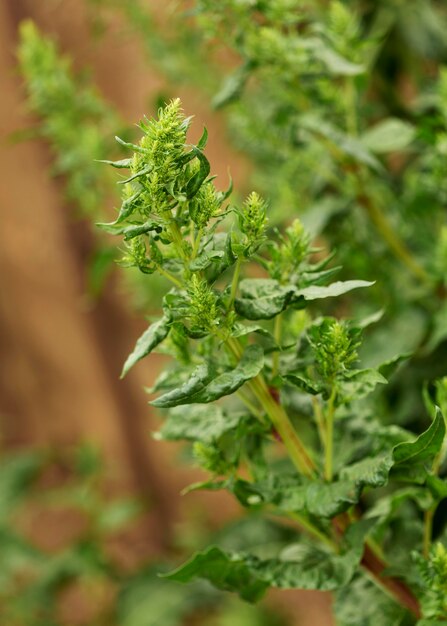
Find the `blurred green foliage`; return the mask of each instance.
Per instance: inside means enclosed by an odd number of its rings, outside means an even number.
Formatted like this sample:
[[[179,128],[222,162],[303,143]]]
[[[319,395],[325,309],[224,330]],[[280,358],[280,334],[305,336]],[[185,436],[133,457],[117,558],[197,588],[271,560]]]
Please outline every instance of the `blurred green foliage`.
[[[247,607],[240,602],[214,590],[206,583],[200,582],[186,589],[159,578],[159,574],[169,568],[169,564],[156,561],[148,554],[140,556],[133,565],[126,564],[126,544],[133,539],[141,544],[141,521],[147,516],[147,508],[135,498],[122,496],[109,485],[99,452],[89,444],[61,453],[54,450],[41,450],[3,454],[0,460],[0,620],[9,626],[61,626],[74,623],[94,626],[185,626],[192,618],[201,626],[226,626],[232,623],[247,626],[285,626],[285,622],[268,608]],[[120,545],[125,559],[117,557],[112,543]],[[236,537],[240,532],[236,527],[231,534]],[[71,601],[69,595],[74,589],[77,593]]]
[[[25,81],[29,107],[39,120],[35,128],[37,135],[43,137],[50,145],[54,161],[53,172],[58,175],[63,175],[67,197],[83,215],[98,216],[104,209],[110,190],[110,178],[99,164],[94,163],[95,159],[101,159],[105,154],[118,153],[112,138],[121,129],[122,124],[112,106],[101,97],[87,74],[75,78],[70,59],[60,54],[54,42],[49,38],[44,37],[33,23],[28,21],[21,24],[21,44],[18,50],[20,70]]]
[[[32,127],[33,134],[44,139],[50,148],[53,159],[51,173],[57,177],[77,218],[82,219],[93,233],[86,271],[86,292],[93,298],[98,298],[117,258],[116,250],[108,243],[108,238],[95,228],[94,223],[106,217],[117,194],[115,185],[108,169],[99,162],[106,155],[119,157],[121,153],[119,145],[112,139],[117,133],[130,140],[133,131],[123,123],[113,105],[105,100],[94,85],[92,75],[85,68],[82,73],[74,72],[70,57],[61,53],[55,41],[41,32],[33,22],[25,21],[20,26],[20,44],[17,52],[20,71],[24,81],[28,108],[37,118]],[[150,294],[136,272],[127,278],[135,305],[139,308],[149,305],[153,308],[157,308],[156,288]]]

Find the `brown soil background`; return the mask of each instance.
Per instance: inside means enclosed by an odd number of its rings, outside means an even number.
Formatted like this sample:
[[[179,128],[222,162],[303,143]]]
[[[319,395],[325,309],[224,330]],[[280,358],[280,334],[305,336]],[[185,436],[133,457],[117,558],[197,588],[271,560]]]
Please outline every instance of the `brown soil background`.
[[[2,446],[8,448],[50,445],[61,447],[86,439],[99,443],[106,456],[111,480],[146,497],[153,505],[141,537],[125,549],[131,553],[162,554],[177,526],[197,513],[207,518],[210,524],[218,524],[238,513],[238,507],[231,499],[211,493],[178,496],[181,489],[198,476],[194,471],[178,466],[178,447],[152,441],[150,432],[156,429],[157,419],[152,415],[142,388],[152,382],[157,370],[157,359],[139,365],[123,382],[118,380],[122,362],[146,323],[125,306],[117,279],[111,280],[96,307],[85,307],[83,269],[89,237],[89,225],[73,221],[73,211],[64,199],[60,183],[48,174],[51,158],[47,146],[38,140],[16,143],[10,141],[10,133],[28,127],[33,123],[26,111],[22,84],[16,68],[17,27],[22,19],[32,18],[44,32],[55,36],[61,49],[74,59],[75,68],[90,67],[98,88],[130,125],[145,113],[148,101],[165,85],[165,79],[149,66],[138,41],[123,36],[119,21],[111,22],[99,45],[91,40],[84,6],[82,0],[0,0],[0,83],[0,161],[2,177],[0,196],[0,417]],[[204,96],[182,86],[178,91],[188,113],[195,112],[197,130],[206,125],[210,131],[209,156],[213,171],[226,181],[229,163],[236,186],[244,187],[250,165],[228,144],[222,117],[211,111]],[[304,626],[325,626],[330,623],[328,616],[329,598],[317,593],[283,592],[270,599],[291,611],[293,624]],[[53,544],[63,537],[67,522],[52,521],[48,526]],[[160,12],[160,4],[153,0],[152,7]]]

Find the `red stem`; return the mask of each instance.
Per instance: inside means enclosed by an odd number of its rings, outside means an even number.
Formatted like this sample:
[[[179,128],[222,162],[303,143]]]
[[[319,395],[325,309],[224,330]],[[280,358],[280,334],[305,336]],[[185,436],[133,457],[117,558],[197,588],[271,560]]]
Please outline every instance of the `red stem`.
[[[378,556],[374,553],[370,547],[366,544],[361,564],[376,580],[382,586],[389,591],[392,596],[403,606],[410,610],[418,619],[421,618],[421,613],[419,603],[417,599],[403,581],[396,578],[382,575],[386,566]]]

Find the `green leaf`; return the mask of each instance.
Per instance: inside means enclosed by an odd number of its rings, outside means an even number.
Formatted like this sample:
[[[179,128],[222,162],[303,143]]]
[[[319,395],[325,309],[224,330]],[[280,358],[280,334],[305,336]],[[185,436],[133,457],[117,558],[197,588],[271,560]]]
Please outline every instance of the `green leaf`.
[[[193,404],[188,406],[181,406],[174,408],[169,412],[168,417],[159,433],[160,438],[167,440],[180,440],[201,441],[206,443],[210,443],[218,439],[225,433],[234,429],[244,417],[244,416],[233,411],[228,414],[219,405],[211,405]]]
[[[87,292],[95,301],[102,292],[107,281],[114,268],[114,262],[117,256],[117,251],[115,247],[103,246],[102,245],[93,250],[87,269]]]
[[[334,609],[337,626],[404,626],[404,620],[407,615],[407,611],[388,596],[372,582],[360,574],[347,586],[337,591],[335,596]]]
[[[447,339],[447,303],[444,303],[434,315],[432,321],[432,330],[428,340],[423,350],[424,354],[428,354],[437,348],[439,344]]]
[[[300,375],[288,374],[283,377],[285,380],[303,391],[312,395],[316,395],[321,394],[325,387],[307,377]]]
[[[405,353],[397,355],[381,364],[377,368],[380,373],[388,380],[395,372],[398,368],[401,363],[409,358],[413,354],[410,352]]]
[[[296,290],[293,285],[285,286],[280,285],[278,281],[271,279],[246,279],[241,281],[239,286],[241,297],[235,299],[235,308],[237,313],[243,317],[249,320],[271,319],[284,310],[291,301]]]
[[[132,353],[130,354],[125,363],[121,375],[122,379],[134,365],[140,360],[146,356],[166,338],[169,332],[170,326],[170,318],[165,316],[159,320],[148,327],[148,328],[138,340]]]
[[[106,223],[98,223],[97,226],[101,228],[107,232],[111,232],[113,235],[116,231],[110,228],[121,223],[127,219],[131,215],[133,211],[135,202],[142,193],[142,189],[139,189],[135,194],[123,201],[117,218],[114,222]]]
[[[119,137],[115,135],[115,140],[122,146],[130,149],[134,151],[139,153],[146,154],[148,151],[144,148],[139,145],[127,142],[123,140]]]
[[[212,402],[224,396],[232,394],[247,381],[255,377],[262,369],[264,362],[264,356],[262,348],[257,345],[250,345],[244,352],[240,361],[234,369],[223,373],[211,379],[210,373],[202,369],[200,375],[195,375],[181,387],[169,392],[151,403],[155,406],[165,408],[177,406],[182,404],[201,403],[207,403]],[[201,365],[198,369],[205,367]]]
[[[146,166],[146,167],[139,171],[133,174],[129,177],[125,179],[118,181],[118,184],[124,185],[151,172],[153,168],[149,165]]]
[[[324,483],[314,482],[309,485],[306,495],[306,507],[309,514],[314,515],[318,517],[331,518],[347,510],[354,504],[358,502],[360,493],[360,488],[356,481],[338,481],[331,483]]]
[[[219,92],[214,97],[212,101],[214,108],[218,109],[237,99],[241,93],[255,65],[253,61],[247,60],[231,74],[226,78]]]
[[[223,250],[224,254],[220,261],[218,261],[211,266],[211,273],[209,277],[210,282],[214,282],[224,271],[234,264],[237,259],[232,247],[232,238],[231,233],[228,233],[224,240],[223,246]]]
[[[409,146],[415,138],[416,134],[416,130],[414,126],[397,118],[389,118],[381,121],[365,132],[361,138],[362,143],[371,151],[377,153],[385,153],[403,150]]]
[[[329,72],[334,75],[345,76],[355,76],[364,73],[366,69],[365,66],[351,62],[343,57],[333,50],[325,46],[317,50],[316,51],[316,57],[323,62]]]
[[[346,134],[323,119],[312,113],[301,116],[300,121],[301,126],[317,136],[322,137],[330,142],[335,150],[340,152],[353,159],[370,167],[374,170],[379,172],[383,172],[383,167],[379,160],[371,153],[361,141]]]
[[[309,590],[332,591],[348,584],[357,570],[363,553],[363,545],[365,536],[373,524],[372,520],[367,520],[352,525],[348,530],[345,536],[348,547],[345,552],[338,555],[316,547],[298,544],[290,546],[283,551],[279,559],[273,559],[260,563],[256,569],[263,579],[267,579],[272,586],[285,589],[295,588]]]
[[[121,586],[116,604],[117,622],[121,626],[182,626],[187,618],[196,602],[200,602],[204,597],[209,601],[207,590],[200,585],[197,589],[192,589],[173,584],[166,580],[160,579],[157,575],[160,566],[154,566],[150,569],[145,568],[127,579],[125,584]]]
[[[115,161],[107,160],[96,160],[96,162],[107,164],[112,166],[112,167],[120,169],[125,168],[130,168],[132,163],[133,158],[128,158],[124,159]]]
[[[335,215],[342,212],[345,208],[344,204],[340,200],[340,199],[333,196],[328,196],[318,200],[307,209],[304,213],[300,215],[300,219],[306,231],[310,234],[313,239],[322,233],[327,225],[333,217]]]
[[[384,309],[381,309],[371,314],[366,317],[354,322],[353,325],[354,327],[359,328],[363,330],[376,323],[381,320],[384,314]]]
[[[430,493],[424,488],[412,486],[395,491],[380,498],[369,510],[367,514],[368,517],[376,517],[380,518],[380,525],[386,525],[392,515],[393,516],[402,504],[410,500],[416,503],[420,510],[428,510],[433,504],[433,500]]]
[[[340,473],[340,480],[345,481],[353,481],[357,486],[361,488],[369,486],[374,487],[380,487],[386,485],[388,481],[389,473],[393,465],[393,461],[391,453],[380,455],[376,457],[369,457],[342,469]]]
[[[355,382],[360,384],[364,384],[374,386],[378,384],[387,384],[388,381],[386,379],[379,371],[375,369],[369,368],[370,369],[354,370],[350,370],[344,375],[347,380]]]
[[[378,370],[370,368],[372,369],[355,370],[351,370],[343,374],[342,388],[345,399],[359,399],[371,393],[378,384],[387,384],[388,381]]]
[[[193,396],[206,386],[213,376],[213,372],[211,372],[208,364],[201,364],[193,371],[189,379],[179,387],[174,389],[154,400],[151,404],[161,408],[168,408],[180,405],[195,402],[192,399]]]
[[[225,552],[214,545],[205,551],[196,553],[191,559],[174,571],[166,575],[168,579],[186,583],[197,577],[207,579],[218,588],[239,593],[242,598],[251,601],[259,600],[269,586],[287,589],[295,588],[299,589],[329,591],[342,587],[349,583],[357,569],[363,553],[363,545],[365,537],[374,523],[374,520],[367,520],[352,525],[345,534],[345,551],[337,555],[314,546],[298,544],[289,546],[276,558],[262,560],[251,554]]]
[[[225,254],[224,251],[216,250],[210,251],[205,251],[190,263],[190,269],[193,271],[203,271],[209,267],[213,263],[217,262],[223,258]]]
[[[156,222],[152,220],[149,220],[144,223],[136,225],[128,226],[122,229],[120,234],[124,234],[124,240],[128,241],[129,240],[137,236],[145,234],[152,231],[161,231],[160,225]]]
[[[430,427],[413,442],[405,442],[396,446],[393,451],[393,459],[395,465],[409,464],[413,465],[432,461],[439,452],[442,447],[446,432],[445,420],[439,408],[437,406],[435,417]]]
[[[233,327],[231,333],[232,337],[242,337],[250,334],[255,333],[259,335],[264,338],[263,348],[265,354],[270,353],[274,351],[278,351],[283,348],[277,344],[272,334],[267,330],[261,326],[256,324],[254,325],[246,325],[242,323],[237,323]]]
[[[426,462],[432,462],[441,449],[446,431],[444,419],[439,409],[437,408],[435,419],[427,430],[418,437],[415,441],[399,443],[390,451],[375,457],[370,457],[342,469],[340,475],[340,480],[351,480],[361,487],[380,487],[387,484],[390,471],[393,469],[404,472],[403,476],[414,482],[423,482],[426,478],[426,473],[423,467]]]
[[[202,135],[199,140],[197,144],[197,148],[200,150],[204,150],[206,146],[208,138],[208,132],[206,127],[204,127]]]
[[[426,483],[431,493],[436,500],[439,501],[447,497],[447,481],[435,475],[428,475],[427,478]]]
[[[359,500],[360,488],[354,481],[337,481],[333,483],[328,483],[317,481],[308,481],[296,475],[280,475],[265,481],[251,483],[242,480],[236,481],[232,489],[236,496],[244,506],[250,507],[254,504],[265,503],[271,503],[278,509],[287,513],[295,513],[306,514],[324,518],[331,518],[348,509]]]
[[[189,199],[193,198],[197,193],[204,182],[208,176],[210,172],[210,164],[208,160],[201,150],[193,145],[192,151],[199,161],[200,165],[199,171],[189,180],[186,186],[186,197]]]
[[[251,602],[255,602],[261,598],[269,586],[268,582],[259,578],[256,572],[250,568],[250,559],[242,555],[225,553],[218,547],[212,546],[205,551],[196,553],[189,561],[164,577],[179,582],[186,583],[197,577],[207,579],[217,588],[229,591],[236,591],[242,599]]]
[[[297,291],[297,295],[303,296],[305,300],[312,300],[321,299],[329,297],[336,297],[346,293],[354,289],[372,286],[374,282],[359,280],[350,280],[348,281],[339,281],[327,286],[311,286]]]

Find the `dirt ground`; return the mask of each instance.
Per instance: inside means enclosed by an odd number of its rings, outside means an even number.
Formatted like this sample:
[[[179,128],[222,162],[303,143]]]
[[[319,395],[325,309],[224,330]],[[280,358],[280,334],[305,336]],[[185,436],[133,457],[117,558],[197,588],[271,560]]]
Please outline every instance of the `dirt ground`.
[[[94,440],[104,449],[112,478],[123,485],[130,485],[155,504],[145,530],[150,552],[160,553],[169,542],[175,526],[191,511],[198,507],[207,511],[216,523],[232,516],[238,510],[233,501],[215,494],[197,494],[181,499],[178,492],[196,477],[192,470],[178,469],[177,447],[152,441],[150,434],[157,423],[149,408],[142,387],[151,383],[157,370],[157,360],[141,364],[123,381],[117,380],[123,360],[146,323],[123,305],[116,278],[111,280],[97,305],[89,308],[85,306],[82,267],[88,252],[89,226],[83,222],[74,226],[72,209],[64,199],[60,183],[48,174],[51,157],[47,146],[41,141],[11,142],[11,133],[28,127],[34,122],[27,114],[14,54],[17,38],[17,26],[22,19],[31,17],[45,32],[56,36],[62,49],[73,57],[76,67],[90,66],[99,89],[118,109],[123,118],[131,124],[145,113],[146,104],[165,84],[164,78],[148,65],[139,43],[123,36],[119,21],[111,23],[99,46],[90,40],[83,2],[79,0],[4,0],[0,4],[0,71],[1,83],[0,114],[0,164],[2,175],[0,195],[0,413],[2,444],[7,448],[38,445],[64,446],[81,439]],[[222,117],[210,111],[204,96],[183,87],[178,90],[187,111],[195,113],[197,133],[205,124],[210,130],[209,156],[213,169],[223,180],[227,180],[227,165],[231,163],[235,184],[243,185],[250,167],[228,144]],[[327,616],[328,598],[319,594],[289,592],[275,598],[278,603],[289,606],[301,626],[324,626],[329,623]]]

